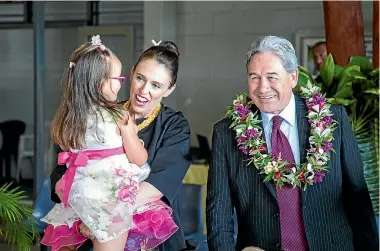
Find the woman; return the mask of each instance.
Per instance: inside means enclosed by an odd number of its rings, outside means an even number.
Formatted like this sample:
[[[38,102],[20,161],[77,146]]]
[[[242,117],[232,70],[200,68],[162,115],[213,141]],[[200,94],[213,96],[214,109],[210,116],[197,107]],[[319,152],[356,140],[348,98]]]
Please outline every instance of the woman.
[[[170,108],[161,104],[162,97],[167,97],[173,92],[176,86],[179,56],[179,50],[173,42],[162,42],[144,51],[131,71],[130,81],[131,85],[130,92],[130,99],[124,103],[124,107],[129,110],[129,115],[136,119],[138,134],[148,152],[148,162],[152,168],[149,177],[139,187],[151,192],[137,195],[136,206],[144,204],[159,198],[172,207],[174,220],[180,229],[169,239],[164,244],[165,251],[176,251],[186,248],[178,214],[178,206],[176,197],[177,192],[190,165],[189,151],[190,141],[190,131],[188,122],[181,112],[177,112]],[[51,197],[54,202],[59,203],[61,194],[55,192],[60,183],[61,178],[66,169],[66,166],[57,166],[51,175],[52,189]],[[93,244],[89,241],[80,247],[81,251],[89,250]],[[87,236],[92,237],[85,225],[80,225],[81,232]]]

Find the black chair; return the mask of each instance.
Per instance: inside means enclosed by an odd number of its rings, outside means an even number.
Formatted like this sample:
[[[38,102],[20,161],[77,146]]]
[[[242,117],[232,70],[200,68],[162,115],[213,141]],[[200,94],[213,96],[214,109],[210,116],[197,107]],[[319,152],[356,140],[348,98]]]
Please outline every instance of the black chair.
[[[203,190],[201,185],[187,184],[182,184],[178,192],[179,216],[184,233],[185,239],[190,246],[193,246],[192,243],[195,243],[194,250],[197,244],[205,239],[203,232],[204,221],[203,217],[202,200],[202,190]]]
[[[3,172],[3,164],[5,161],[5,179],[8,181],[12,180],[11,177],[11,164],[12,158],[17,167],[18,151],[20,136],[25,133],[26,125],[24,122],[17,120],[11,120],[0,123],[0,130],[2,134],[3,139],[3,143],[0,150],[0,154],[1,176]]]
[[[199,146],[198,148],[194,147],[192,147],[191,146],[190,151],[192,158],[192,162],[195,163],[200,163],[209,164],[211,155],[211,149],[209,145],[207,137],[199,134],[196,134]]]

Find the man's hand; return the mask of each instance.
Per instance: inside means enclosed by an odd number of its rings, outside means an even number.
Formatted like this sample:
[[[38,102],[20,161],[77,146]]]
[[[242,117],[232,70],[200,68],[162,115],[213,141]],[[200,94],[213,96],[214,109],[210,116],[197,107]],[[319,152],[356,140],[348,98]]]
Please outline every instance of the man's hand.
[[[243,251],[265,251],[263,249],[256,247],[250,246],[252,247],[247,247],[242,250]]]

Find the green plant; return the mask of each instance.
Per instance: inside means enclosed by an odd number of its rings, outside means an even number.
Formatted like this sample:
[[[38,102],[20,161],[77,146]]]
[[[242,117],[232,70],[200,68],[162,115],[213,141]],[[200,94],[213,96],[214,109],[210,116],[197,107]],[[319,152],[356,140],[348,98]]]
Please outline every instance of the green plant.
[[[315,81],[309,71],[301,66],[299,68],[299,80],[295,89],[296,93],[300,86],[305,86],[308,81],[315,85],[319,86],[325,94],[328,102],[345,106],[353,130],[358,143],[364,167],[365,178],[369,189],[375,213],[379,215],[379,144],[378,136],[379,110],[379,68],[374,69],[371,62],[365,57],[357,56],[351,57],[348,65],[344,67],[335,64],[332,55],[329,54],[321,70],[320,75],[322,82],[318,83]]]
[[[37,232],[34,221],[32,215],[33,209],[27,206],[20,203],[21,200],[26,198],[25,192],[20,190],[19,188],[10,188],[12,184],[4,184],[0,189],[0,235],[5,239],[6,243],[13,246],[17,245],[17,250],[22,251],[27,251],[31,250],[31,247],[36,236]]]

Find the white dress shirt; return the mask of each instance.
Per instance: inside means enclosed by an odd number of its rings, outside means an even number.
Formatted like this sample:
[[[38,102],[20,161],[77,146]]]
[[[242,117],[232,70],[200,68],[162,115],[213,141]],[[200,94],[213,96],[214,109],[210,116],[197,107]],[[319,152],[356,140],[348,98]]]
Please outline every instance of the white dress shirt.
[[[299,141],[297,123],[296,113],[295,102],[294,94],[292,94],[291,98],[288,104],[285,108],[279,115],[284,119],[280,126],[280,130],[284,133],[288,140],[290,144],[294,157],[296,164],[300,164],[300,156]],[[271,139],[272,127],[273,123],[272,118],[276,115],[269,113],[261,112],[261,114],[264,131],[267,148],[269,153],[272,151],[271,144]]]

